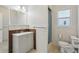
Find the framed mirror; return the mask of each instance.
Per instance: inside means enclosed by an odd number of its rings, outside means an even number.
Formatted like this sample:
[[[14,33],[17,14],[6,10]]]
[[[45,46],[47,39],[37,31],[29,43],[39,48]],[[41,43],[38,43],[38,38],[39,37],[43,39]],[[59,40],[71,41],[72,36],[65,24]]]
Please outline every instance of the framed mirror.
[[[14,10],[10,10],[10,16],[9,25],[13,26],[18,25],[26,25],[26,22],[27,18],[26,20],[26,14],[23,13],[19,11]]]

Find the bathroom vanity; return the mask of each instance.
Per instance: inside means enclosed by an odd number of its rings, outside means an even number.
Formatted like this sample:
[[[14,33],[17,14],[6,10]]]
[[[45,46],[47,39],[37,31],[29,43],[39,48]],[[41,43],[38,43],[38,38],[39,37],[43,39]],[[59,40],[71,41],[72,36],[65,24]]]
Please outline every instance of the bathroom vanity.
[[[9,30],[9,53],[12,53],[13,51],[13,34],[25,32],[33,32],[33,44],[34,42],[33,48],[36,49],[36,30],[34,29],[19,29],[15,30]]]
[[[33,38],[33,32],[23,32],[21,33],[17,33],[13,34],[13,53],[24,53],[28,52],[33,49],[33,43],[34,45]]]

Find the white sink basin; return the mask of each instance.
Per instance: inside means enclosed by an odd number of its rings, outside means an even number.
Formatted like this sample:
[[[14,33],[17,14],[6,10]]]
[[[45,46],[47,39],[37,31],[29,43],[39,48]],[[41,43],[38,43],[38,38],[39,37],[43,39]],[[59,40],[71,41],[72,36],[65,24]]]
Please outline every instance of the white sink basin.
[[[30,34],[34,32],[22,32],[20,33],[16,33],[12,35],[17,36],[22,36],[20,35]]]

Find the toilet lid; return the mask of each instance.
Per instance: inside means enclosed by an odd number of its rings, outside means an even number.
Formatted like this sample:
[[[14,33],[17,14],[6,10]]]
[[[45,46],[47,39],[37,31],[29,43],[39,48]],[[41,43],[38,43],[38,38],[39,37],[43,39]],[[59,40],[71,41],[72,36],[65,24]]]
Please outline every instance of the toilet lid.
[[[59,41],[59,46],[61,47],[70,46],[72,45],[68,43],[63,41]]]
[[[65,54],[66,53],[70,53],[74,52],[74,48],[71,46],[65,46],[64,49]]]

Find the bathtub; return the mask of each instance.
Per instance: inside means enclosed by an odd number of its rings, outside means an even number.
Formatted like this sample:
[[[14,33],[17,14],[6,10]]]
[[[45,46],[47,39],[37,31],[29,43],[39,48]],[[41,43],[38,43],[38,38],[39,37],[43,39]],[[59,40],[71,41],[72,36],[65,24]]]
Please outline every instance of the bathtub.
[[[29,52],[32,48],[33,50],[33,32],[21,32],[23,33],[19,33],[13,34],[13,53],[24,53]]]

